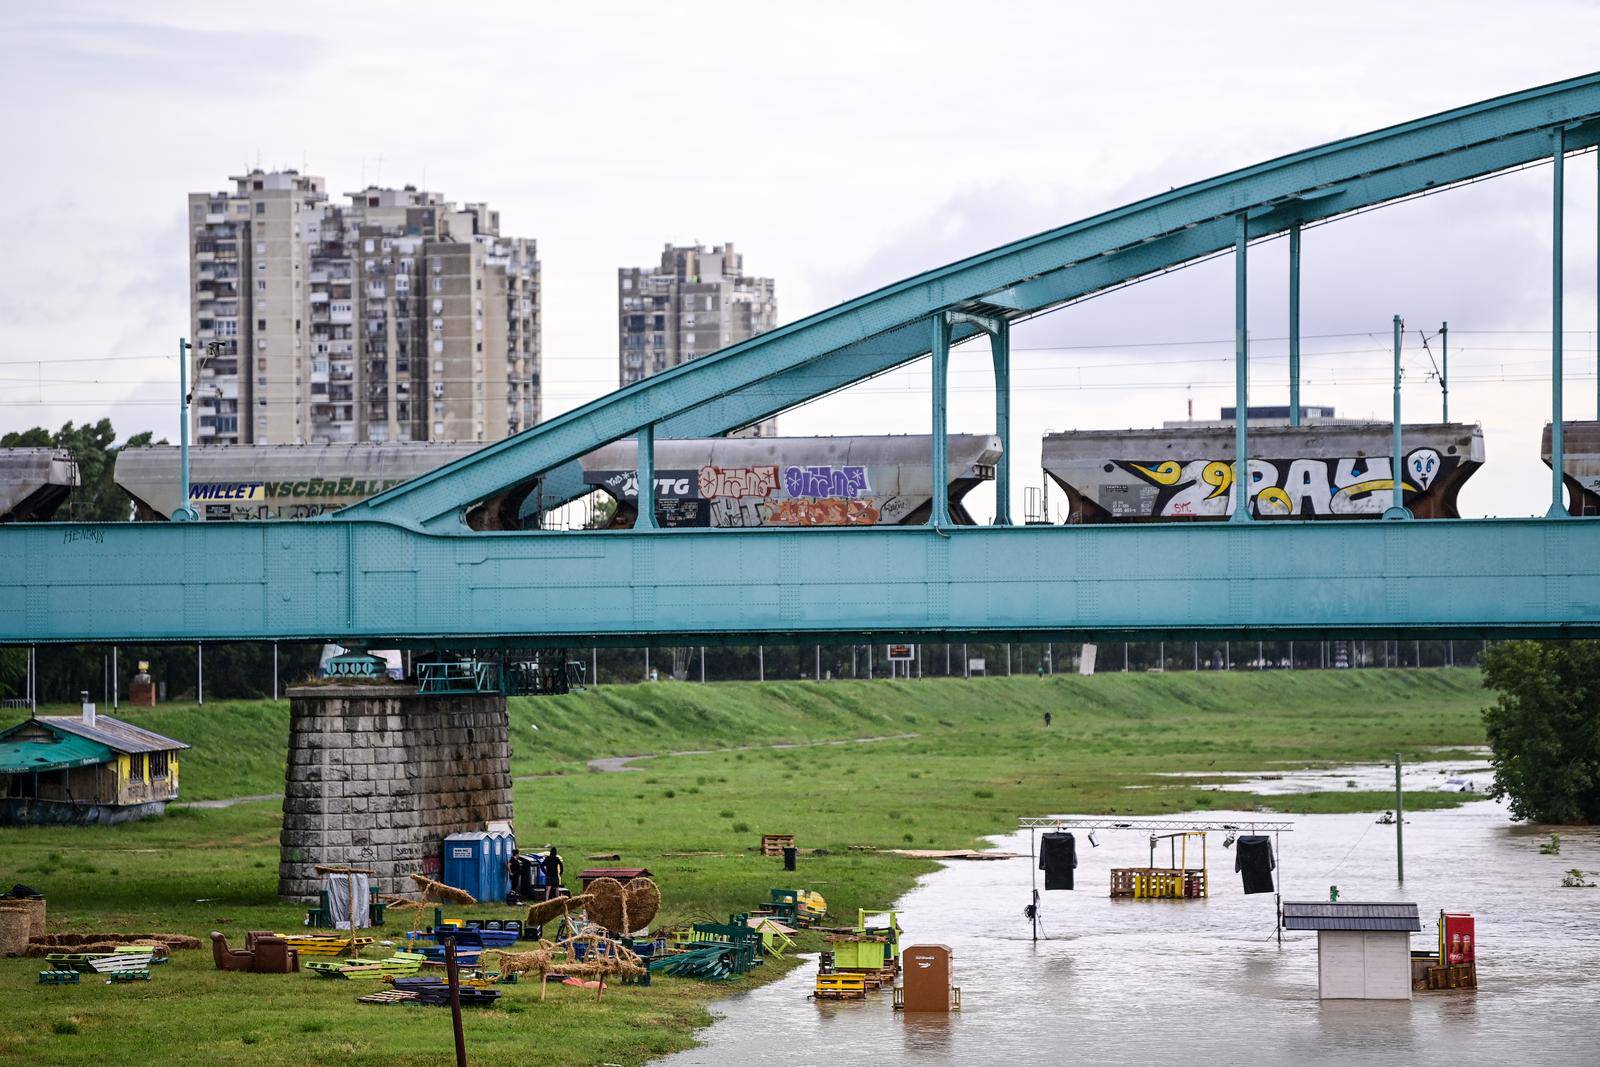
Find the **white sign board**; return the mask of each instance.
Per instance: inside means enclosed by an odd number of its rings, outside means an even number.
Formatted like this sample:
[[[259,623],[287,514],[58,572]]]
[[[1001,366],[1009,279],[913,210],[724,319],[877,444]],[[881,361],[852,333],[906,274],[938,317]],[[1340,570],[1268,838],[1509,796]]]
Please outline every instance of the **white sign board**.
[[[892,644],[887,646],[887,659],[891,662],[912,662],[915,658],[915,646],[907,644]]]
[[[1097,644],[1083,644],[1079,661],[1079,675],[1090,676],[1094,675],[1097,653]]]

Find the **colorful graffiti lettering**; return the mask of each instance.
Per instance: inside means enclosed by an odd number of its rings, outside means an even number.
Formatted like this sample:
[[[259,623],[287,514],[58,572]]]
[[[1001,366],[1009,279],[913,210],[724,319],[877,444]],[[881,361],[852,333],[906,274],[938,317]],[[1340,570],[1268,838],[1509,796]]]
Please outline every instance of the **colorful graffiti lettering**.
[[[818,500],[798,499],[784,499],[760,505],[766,523],[773,525],[803,526],[875,525],[879,522],[880,512],[874,501],[867,499],[845,499],[831,498]]]
[[[723,498],[769,497],[778,490],[778,469],[776,465],[726,468],[711,466],[701,467],[698,474],[698,486],[701,497],[713,500]]]
[[[786,468],[784,474],[784,486],[789,495],[793,497],[857,499],[862,493],[871,491],[867,476],[867,469],[863,466],[848,466],[834,467],[825,465],[804,467],[792,466]]]
[[[1380,514],[1389,504],[1394,482],[1389,457],[1347,457],[1336,459],[1300,459],[1276,462],[1253,458],[1249,463],[1249,494],[1253,513],[1265,517],[1290,516],[1330,516]],[[1118,466],[1154,487],[1155,499],[1147,514],[1174,517],[1223,517],[1232,514],[1235,504],[1233,465],[1221,460],[1196,460],[1181,464],[1174,461],[1155,463],[1122,462]],[[1458,464],[1458,459],[1441,457],[1433,448],[1418,448],[1407,456],[1403,465],[1410,479],[1402,482],[1402,491],[1409,494],[1427,493],[1441,474]]]

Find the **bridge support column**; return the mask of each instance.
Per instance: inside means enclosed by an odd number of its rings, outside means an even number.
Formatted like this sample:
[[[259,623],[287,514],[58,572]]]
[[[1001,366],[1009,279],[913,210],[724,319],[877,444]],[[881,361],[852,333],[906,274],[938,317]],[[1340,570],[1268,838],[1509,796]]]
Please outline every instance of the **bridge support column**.
[[[654,506],[654,424],[640,428],[638,432],[636,474],[638,483],[637,510],[634,529],[656,529]]]
[[[1010,505],[1010,463],[1011,459],[1010,410],[1010,369],[1009,320],[999,319],[990,339],[995,378],[996,435],[1001,439],[1001,454],[996,468],[994,525],[1011,526]]]
[[[1296,427],[1301,424],[1300,376],[1300,284],[1301,228],[1298,222],[1289,228],[1288,334],[1289,384],[1289,424]]]
[[[382,892],[407,892],[416,888],[406,875],[419,872],[437,878],[441,840],[450,833],[483,829],[485,822],[513,817],[506,701],[502,695],[480,694],[423,697],[401,684],[372,684],[300,686],[289,689],[291,725],[280,848],[280,896],[314,901],[322,881],[314,866],[347,864],[373,870],[373,886]]]
[[[1248,274],[1247,268],[1248,222],[1246,214],[1237,215],[1235,284],[1236,292],[1236,403],[1234,480],[1235,484],[1235,510],[1230,520],[1236,522],[1250,521],[1250,478],[1248,452],[1248,372],[1247,303]]]
[[[947,313],[939,312],[933,316],[931,356],[932,370],[932,400],[931,423],[932,451],[932,492],[929,524],[936,527],[950,525],[948,502],[947,415],[947,381],[951,330]]]
[[[1552,499],[1547,514],[1548,519],[1566,517],[1568,513],[1563,502],[1564,456],[1563,393],[1564,183],[1565,130],[1558,127],[1554,132],[1553,173],[1552,342],[1552,399],[1551,432]]]

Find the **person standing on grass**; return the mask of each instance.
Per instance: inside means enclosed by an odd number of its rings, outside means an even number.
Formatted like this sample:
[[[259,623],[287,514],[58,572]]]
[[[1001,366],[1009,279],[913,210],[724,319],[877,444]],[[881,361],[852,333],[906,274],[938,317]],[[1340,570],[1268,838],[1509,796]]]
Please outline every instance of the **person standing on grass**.
[[[543,863],[546,879],[546,899],[552,899],[560,895],[563,882],[564,862],[558,854],[556,846],[551,845]]]
[[[1047,710],[1043,714],[1043,721],[1046,728],[1050,727],[1052,723],[1052,713]]]

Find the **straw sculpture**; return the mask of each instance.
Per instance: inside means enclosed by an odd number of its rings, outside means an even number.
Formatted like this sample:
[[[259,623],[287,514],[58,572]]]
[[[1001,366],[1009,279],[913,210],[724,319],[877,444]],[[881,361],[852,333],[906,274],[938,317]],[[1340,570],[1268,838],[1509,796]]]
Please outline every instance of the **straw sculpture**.
[[[570,908],[587,906],[594,898],[587,893],[576,897],[561,896],[529,904],[524,926],[541,927],[552,920],[562,917],[570,917]]]
[[[417,873],[408,875],[421,889],[420,901],[426,902],[472,905],[479,903],[472,895],[462,890],[444,884]]]
[[[601,934],[591,932],[576,935],[558,942],[542,939],[537,950],[521,951],[493,949],[488,951],[497,955],[501,974],[536,974],[542,978],[548,976],[602,978],[614,975],[642,975],[646,969],[641,957],[617,941]],[[575,946],[584,945],[583,960],[574,960]],[[560,960],[555,957],[564,953],[567,958]]]
[[[661,901],[660,890],[650,878],[640,876],[631,880],[626,886],[612,878],[597,878],[589,884],[586,894],[592,898],[585,907],[586,913],[591,921],[611,932],[626,936],[645,929],[659,912]]]

